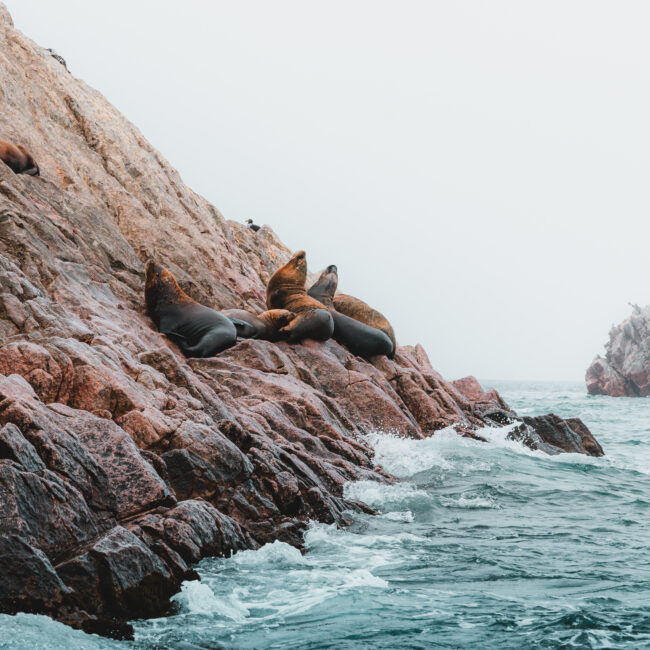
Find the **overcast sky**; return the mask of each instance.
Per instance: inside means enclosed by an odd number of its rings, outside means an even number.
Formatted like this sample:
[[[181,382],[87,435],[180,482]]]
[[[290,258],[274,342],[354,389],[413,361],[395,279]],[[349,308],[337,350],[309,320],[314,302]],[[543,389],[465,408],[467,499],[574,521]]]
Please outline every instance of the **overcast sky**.
[[[186,183],[216,205],[227,218],[268,223],[293,250],[305,248],[311,269],[338,264],[340,289],[364,299],[391,319],[400,344],[423,343],[434,366],[450,379],[470,374],[487,379],[581,379],[594,355],[602,352],[611,325],[630,314],[628,303],[650,304],[650,38],[650,4],[645,2],[551,1],[378,2],[272,2],[5,0],[18,28],[45,47],[53,47],[66,58],[71,72],[95,87],[117,106],[181,173]]]

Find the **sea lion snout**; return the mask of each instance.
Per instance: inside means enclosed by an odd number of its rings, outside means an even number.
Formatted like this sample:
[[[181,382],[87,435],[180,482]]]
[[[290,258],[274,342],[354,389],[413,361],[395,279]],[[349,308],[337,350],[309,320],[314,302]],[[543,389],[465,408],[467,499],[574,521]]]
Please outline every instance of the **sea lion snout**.
[[[288,263],[288,266],[292,267],[301,274],[304,273],[306,274],[307,270],[306,252],[303,250],[296,252],[291,258]]]
[[[145,265],[145,273],[147,281],[148,282],[152,281],[155,277],[156,279],[160,279],[160,275],[162,271],[162,267],[156,263],[153,259],[148,259]]]

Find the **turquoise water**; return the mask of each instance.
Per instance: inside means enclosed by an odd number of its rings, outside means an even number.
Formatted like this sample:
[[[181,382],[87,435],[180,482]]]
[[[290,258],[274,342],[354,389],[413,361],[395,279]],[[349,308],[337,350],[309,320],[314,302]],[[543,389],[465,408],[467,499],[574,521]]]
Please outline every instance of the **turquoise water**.
[[[169,618],[137,622],[135,643],[115,642],[77,632],[39,616],[0,616],[0,648],[404,648],[650,648],[650,399],[587,397],[582,384],[484,382],[485,387],[496,387],[519,414],[548,413],[582,417],[604,447],[607,457],[596,459],[567,454],[552,458],[505,440],[504,430],[487,431],[491,444],[479,443],[444,431],[425,441],[403,440],[383,434],[372,435],[377,461],[402,479],[392,487],[366,482],[347,485],[348,494],[377,507],[379,516],[356,515],[353,526],[345,530],[316,524],[306,532],[306,556],[280,542],[226,559],[206,559],[198,566],[203,581],[186,583],[176,599],[179,613]]]

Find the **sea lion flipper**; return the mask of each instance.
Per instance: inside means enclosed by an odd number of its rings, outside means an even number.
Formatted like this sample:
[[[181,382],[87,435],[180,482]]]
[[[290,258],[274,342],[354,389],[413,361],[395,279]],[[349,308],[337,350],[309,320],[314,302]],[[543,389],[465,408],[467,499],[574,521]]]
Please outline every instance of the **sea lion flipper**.
[[[167,336],[172,335],[180,339],[186,340],[187,338],[175,332],[175,323],[173,317],[169,316],[162,316],[160,320],[158,328],[159,332]]]
[[[237,333],[237,337],[242,338],[257,338],[259,334],[257,330],[252,324],[238,318],[232,316],[228,316],[229,320],[232,322],[235,327]]]
[[[204,358],[214,356],[218,353],[232,346],[236,343],[236,329],[233,324],[232,328],[216,327],[206,333],[196,345],[192,346],[181,344],[181,347],[186,355],[189,356]]]

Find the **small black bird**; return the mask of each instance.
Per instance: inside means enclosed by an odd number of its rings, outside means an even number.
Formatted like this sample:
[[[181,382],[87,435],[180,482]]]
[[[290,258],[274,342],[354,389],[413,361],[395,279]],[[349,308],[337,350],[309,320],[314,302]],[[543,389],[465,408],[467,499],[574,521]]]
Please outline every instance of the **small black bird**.
[[[247,226],[255,232],[259,231],[261,227],[255,224],[254,224],[252,219],[248,219],[244,222],[249,225]]]
[[[60,56],[55,50],[51,48],[47,48],[47,50],[53,58],[57,60],[60,64],[64,66],[66,70],[68,70],[66,62],[63,57]]]

